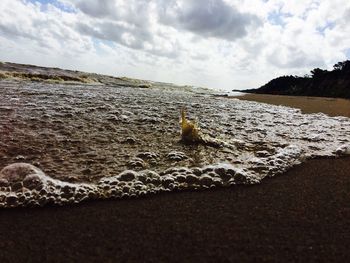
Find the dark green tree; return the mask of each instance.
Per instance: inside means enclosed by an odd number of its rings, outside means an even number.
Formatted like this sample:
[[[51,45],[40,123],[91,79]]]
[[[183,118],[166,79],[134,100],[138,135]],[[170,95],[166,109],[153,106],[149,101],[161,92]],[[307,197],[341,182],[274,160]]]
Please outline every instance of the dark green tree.
[[[316,69],[311,70],[311,73],[312,77],[316,77],[315,78],[319,77],[323,75],[327,72],[327,70],[323,70],[319,68],[314,68]]]
[[[336,64],[333,66],[334,70],[339,71],[346,70],[350,69],[350,61],[348,60],[345,61],[336,63]]]

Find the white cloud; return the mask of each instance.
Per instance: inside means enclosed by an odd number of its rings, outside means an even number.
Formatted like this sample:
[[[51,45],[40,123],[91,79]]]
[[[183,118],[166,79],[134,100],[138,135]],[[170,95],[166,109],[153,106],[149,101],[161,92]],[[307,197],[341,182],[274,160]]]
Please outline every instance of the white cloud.
[[[9,61],[84,70],[116,75],[124,75],[140,78],[229,89],[258,87],[274,77],[287,74],[304,74],[315,67],[330,67],[338,61],[346,59],[346,54],[350,48],[350,2],[346,0],[300,1],[272,0],[213,0],[207,1],[187,0],[56,0],[51,4],[41,4],[34,0],[1,0],[0,7],[2,17],[0,21],[0,59]]]

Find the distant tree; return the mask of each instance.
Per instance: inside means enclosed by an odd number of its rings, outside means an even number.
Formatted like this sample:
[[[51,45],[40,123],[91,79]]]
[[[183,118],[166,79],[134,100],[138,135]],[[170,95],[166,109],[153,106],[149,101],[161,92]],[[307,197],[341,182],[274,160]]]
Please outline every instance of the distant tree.
[[[305,75],[301,77],[291,75],[287,75],[271,80],[266,84],[257,89],[246,90],[245,92],[251,93],[264,94],[290,95],[297,96],[311,96],[332,97],[336,97],[350,99],[350,59],[345,61],[336,63],[332,71],[323,70],[319,68],[316,68],[311,71],[310,75]]]
[[[336,63],[333,67],[335,69],[333,70],[339,71],[346,70],[344,69],[349,69],[350,67],[350,61],[348,60],[345,61]]]
[[[327,70],[323,70],[319,68],[316,68],[312,70],[311,69],[311,73],[312,77],[317,77],[321,76],[327,72]]]
[[[344,62],[339,62],[335,64],[334,63],[333,69],[336,70],[342,70],[344,65]]]

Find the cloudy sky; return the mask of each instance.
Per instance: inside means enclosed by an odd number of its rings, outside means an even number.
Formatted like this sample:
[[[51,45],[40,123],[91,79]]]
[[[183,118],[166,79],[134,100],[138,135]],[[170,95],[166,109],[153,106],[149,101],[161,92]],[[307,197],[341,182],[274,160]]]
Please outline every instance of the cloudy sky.
[[[337,62],[350,58],[350,0],[147,0],[0,0],[0,60],[66,68],[122,76],[231,90],[232,89],[255,88],[280,75],[295,74],[305,75],[314,67],[330,68]]]

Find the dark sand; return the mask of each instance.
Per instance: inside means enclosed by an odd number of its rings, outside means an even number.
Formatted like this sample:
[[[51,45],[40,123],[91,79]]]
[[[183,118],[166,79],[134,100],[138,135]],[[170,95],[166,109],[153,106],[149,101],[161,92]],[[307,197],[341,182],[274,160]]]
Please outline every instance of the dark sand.
[[[310,97],[294,96],[271,95],[265,94],[245,94],[245,95],[237,97],[236,98],[244,100],[261,102],[276,105],[286,105],[292,107],[301,109],[303,113],[315,113],[322,112],[327,114],[330,116],[345,116],[350,117],[350,100],[333,98]]]
[[[108,262],[133,261],[180,261],[243,262],[251,261],[326,262],[350,262],[350,158],[313,160],[294,168],[282,176],[264,180],[261,185],[233,187],[197,192],[166,193],[138,199],[99,201],[89,202],[74,206],[27,209],[19,209],[0,210],[0,262],[33,261],[79,262],[84,261]],[[323,100],[323,112],[327,112],[326,99]]]

